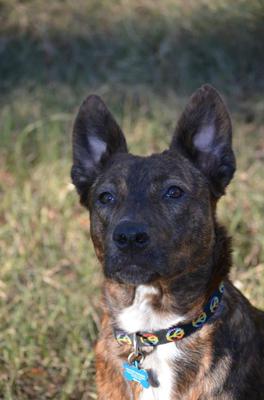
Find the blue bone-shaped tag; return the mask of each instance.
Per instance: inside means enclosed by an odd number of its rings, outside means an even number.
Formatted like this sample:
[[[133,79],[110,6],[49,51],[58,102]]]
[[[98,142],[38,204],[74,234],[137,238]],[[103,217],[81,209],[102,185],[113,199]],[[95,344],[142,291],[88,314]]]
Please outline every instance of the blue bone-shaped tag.
[[[150,385],[148,379],[148,375],[147,371],[143,369],[139,369],[137,363],[133,364],[124,363],[123,366],[124,370],[123,374],[126,380],[130,381],[134,381],[139,383],[145,388],[149,388]]]

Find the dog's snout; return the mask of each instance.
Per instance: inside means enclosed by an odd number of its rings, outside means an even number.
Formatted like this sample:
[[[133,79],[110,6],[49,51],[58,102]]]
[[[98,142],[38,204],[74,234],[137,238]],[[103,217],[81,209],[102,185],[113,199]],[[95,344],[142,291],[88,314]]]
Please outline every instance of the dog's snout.
[[[145,226],[141,224],[126,221],[117,225],[113,233],[113,239],[117,247],[122,250],[125,250],[133,248],[136,249],[140,249],[145,248],[148,244],[150,239],[149,235]]]

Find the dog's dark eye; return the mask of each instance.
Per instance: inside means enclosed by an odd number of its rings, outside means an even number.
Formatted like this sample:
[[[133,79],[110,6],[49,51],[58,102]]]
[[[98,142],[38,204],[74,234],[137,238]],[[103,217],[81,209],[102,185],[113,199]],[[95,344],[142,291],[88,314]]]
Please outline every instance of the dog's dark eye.
[[[99,199],[100,203],[106,205],[104,204],[112,203],[114,200],[114,196],[109,192],[104,192],[99,195]]]
[[[176,186],[172,186],[168,188],[164,195],[165,198],[168,199],[177,199],[181,197],[183,193],[182,189]]]

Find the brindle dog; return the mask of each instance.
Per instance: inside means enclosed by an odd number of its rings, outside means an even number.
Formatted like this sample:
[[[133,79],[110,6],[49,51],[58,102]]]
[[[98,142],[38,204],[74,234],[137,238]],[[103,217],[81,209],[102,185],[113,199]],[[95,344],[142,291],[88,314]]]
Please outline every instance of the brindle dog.
[[[89,96],[81,106],[74,125],[72,178],[79,194],[81,203],[90,210],[92,239],[104,272],[102,329],[96,348],[96,376],[100,400],[142,399],[177,400],[244,400],[264,399],[264,314],[253,307],[229,280],[228,275],[231,264],[231,244],[224,228],[219,225],[216,216],[216,205],[233,176],[235,169],[235,159],[232,149],[232,130],[230,118],[225,104],[215,89],[205,84],[193,94],[178,123],[169,150],[143,158],[128,153],[125,137],[100,97]],[[200,314],[209,298],[222,280],[225,287],[220,309],[203,327],[182,340],[156,346],[143,348],[144,360],[141,367],[148,371],[151,387],[146,389],[135,382],[131,383],[123,378],[122,365],[132,350],[130,345],[117,344],[113,330],[117,328],[129,333],[166,329],[173,325],[189,322]]]

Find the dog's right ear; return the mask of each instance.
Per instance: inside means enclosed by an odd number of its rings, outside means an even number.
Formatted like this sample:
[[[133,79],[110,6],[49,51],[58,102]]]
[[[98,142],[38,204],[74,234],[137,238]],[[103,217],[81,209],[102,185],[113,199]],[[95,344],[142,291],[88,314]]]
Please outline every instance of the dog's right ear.
[[[72,180],[79,194],[82,202],[86,197],[90,187],[101,170],[105,162],[116,152],[127,152],[127,147],[125,138],[120,128],[109,111],[104,103],[99,96],[91,95],[83,103],[80,108],[74,124],[73,133],[73,164],[71,172]]]
[[[197,90],[191,97],[183,113],[178,122],[172,141],[170,148],[172,150],[179,150],[207,177],[213,197],[218,198],[225,193],[225,189],[232,178],[235,171],[235,157],[232,148],[232,126],[228,110],[218,92],[210,85],[206,84]]]

